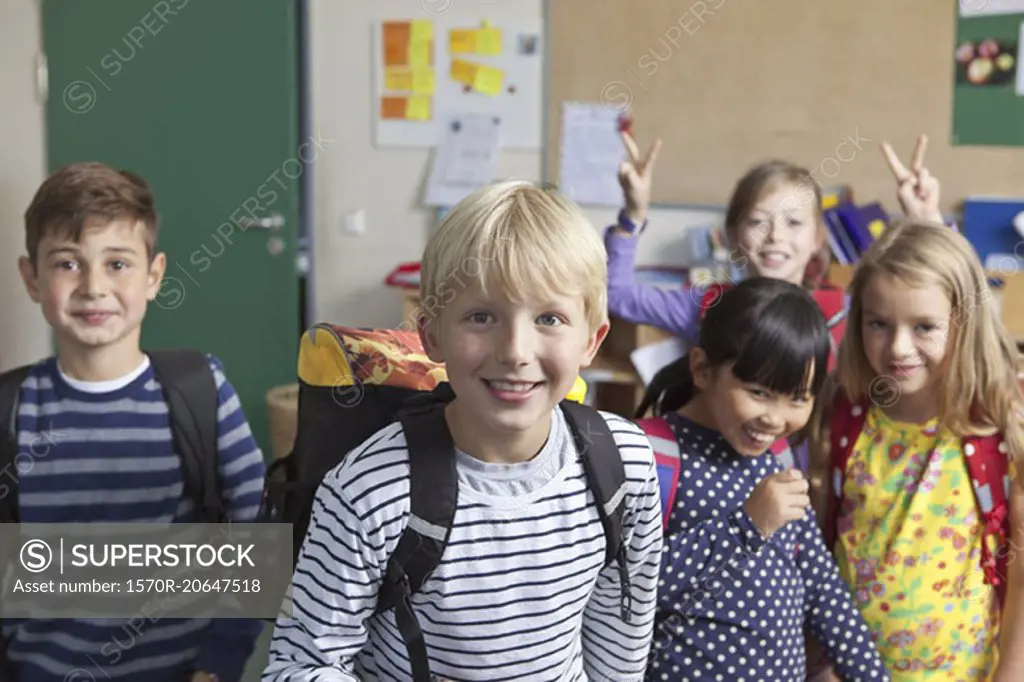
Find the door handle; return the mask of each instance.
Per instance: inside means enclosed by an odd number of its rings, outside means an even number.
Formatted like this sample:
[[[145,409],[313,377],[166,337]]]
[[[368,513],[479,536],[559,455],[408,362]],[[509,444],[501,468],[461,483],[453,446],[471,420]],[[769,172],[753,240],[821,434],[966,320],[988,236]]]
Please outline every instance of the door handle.
[[[243,218],[240,222],[240,226],[241,230],[256,229],[277,231],[284,227],[286,222],[284,216],[278,213],[274,213],[265,217],[254,219],[250,217]]]

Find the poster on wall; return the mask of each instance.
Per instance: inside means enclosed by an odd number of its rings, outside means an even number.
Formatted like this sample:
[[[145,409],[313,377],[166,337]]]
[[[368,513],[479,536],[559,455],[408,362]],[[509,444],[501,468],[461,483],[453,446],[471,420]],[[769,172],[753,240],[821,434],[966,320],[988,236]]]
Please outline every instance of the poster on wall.
[[[959,0],[959,14],[960,18],[1010,14],[1024,14],[1024,0]]]
[[[486,20],[476,24],[441,17],[430,20],[386,20],[373,24],[374,139],[377,147],[434,147],[444,132],[443,127],[454,115],[484,114],[501,117],[503,148],[540,150],[542,139],[542,34],[539,22],[493,23]]]
[[[1019,66],[1024,46],[1024,0],[1001,2],[1002,9],[1016,8],[1016,13],[965,13],[965,5],[972,0],[962,0],[960,14],[957,21],[957,37],[951,58],[954,72],[953,98],[952,145],[1024,146],[1024,72]],[[994,0],[988,0],[987,10],[998,3]],[[975,7],[979,9],[985,0],[976,0]]]

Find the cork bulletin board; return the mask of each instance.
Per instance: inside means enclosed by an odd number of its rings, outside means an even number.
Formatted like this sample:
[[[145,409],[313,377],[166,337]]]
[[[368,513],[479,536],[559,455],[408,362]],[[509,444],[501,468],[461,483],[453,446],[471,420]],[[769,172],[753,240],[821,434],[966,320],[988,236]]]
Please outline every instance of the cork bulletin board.
[[[656,135],[664,140],[653,189],[653,202],[721,205],[726,202],[737,180],[752,165],[770,158],[784,158],[810,168],[822,185],[851,185],[857,202],[881,201],[890,210],[898,210],[893,182],[879,150],[880,141],[889,140],[908,161],[919,132],[930,136],[926,163],[942,183],[943,211],[953,211],[963,199],[971,195],[1024,196],[1024,147],[954,146],[951,130],[958,6],[957,0],[681,0],[551,0],[547,3],[548,79],[544,111],[546,179],[557,179],[562,103],[569,101],[597,102],[632,113],[638,144],[646,148]]]

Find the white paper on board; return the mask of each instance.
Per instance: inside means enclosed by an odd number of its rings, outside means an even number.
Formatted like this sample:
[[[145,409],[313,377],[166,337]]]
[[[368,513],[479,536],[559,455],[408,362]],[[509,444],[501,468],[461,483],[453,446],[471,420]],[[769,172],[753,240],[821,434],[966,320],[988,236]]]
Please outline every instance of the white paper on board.
[[[559,190],[578,204],[592,206],[620,207],[622,200],[622,190],[618,180],[618,168],[627,157],[618,129],[620,114],[604,105],[575,102],[565,102],[563,107]]]
[[[428,181],[425,203],[429,206],[453,206],[475,190],[493,181],[501,149],[502,133],[502,117],[486,114],[460,114],[449,117],[445,125],[433,159],[433,164]]]

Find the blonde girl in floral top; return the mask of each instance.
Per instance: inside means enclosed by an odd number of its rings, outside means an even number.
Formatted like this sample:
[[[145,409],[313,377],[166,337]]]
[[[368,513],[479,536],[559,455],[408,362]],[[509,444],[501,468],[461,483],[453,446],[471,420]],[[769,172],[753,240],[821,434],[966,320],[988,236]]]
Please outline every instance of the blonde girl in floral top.
[[[1016,479],[1014,463],[1024,452],[1016,348],[996,314],[986,276],[970,244],[957,232],[936,223],[913,222],[888,229],[862,258],[851,286],[850,324],[840,352],[834,390],[821,397],[817,414],[812,418],[813,486],[835,557],[895,682],[1010,682],[1024,679],[1024,625],[1018,588],[1024,575],[1024,558],[1009,557],[1011,539],[1023,537],[1024,486]]]

